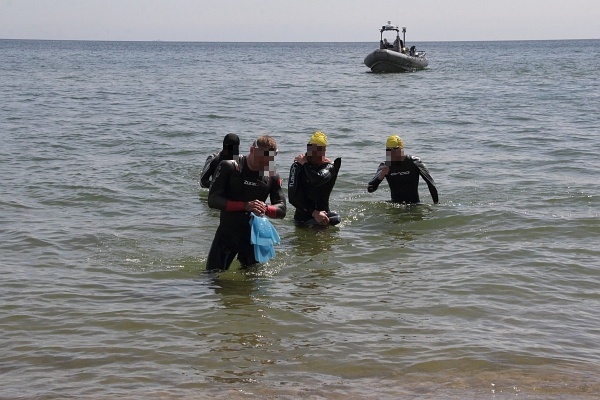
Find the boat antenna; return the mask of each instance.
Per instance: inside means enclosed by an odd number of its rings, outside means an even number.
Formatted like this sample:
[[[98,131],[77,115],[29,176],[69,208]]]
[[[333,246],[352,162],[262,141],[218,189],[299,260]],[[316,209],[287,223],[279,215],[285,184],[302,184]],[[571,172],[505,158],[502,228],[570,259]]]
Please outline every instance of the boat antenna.
[[[406,46],[405,33],[406,35],[406,27],[402,27],[403,39],[404,46]]]

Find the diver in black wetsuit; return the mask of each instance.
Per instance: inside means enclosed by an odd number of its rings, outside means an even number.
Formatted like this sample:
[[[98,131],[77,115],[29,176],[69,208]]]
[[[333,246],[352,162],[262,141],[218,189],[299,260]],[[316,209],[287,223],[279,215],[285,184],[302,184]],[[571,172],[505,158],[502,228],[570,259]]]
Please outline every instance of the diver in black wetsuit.
[[[417,157],[408,155],[404,155],[404,145],[401,138],[396,135],[392,135],[387,139],[386,146],[386,163],[381,163],[375,176],[368,184],[367,189],[369,193],[376,191],[379,185],[385,178],[388,182],[391,192],[392,202],[405,203],[420,203],[418,188],[419,178],[421,175],[427,184],[434,203],[438,205],[438,193],[433,179],[424,163]]]
[[[274,159],[277,152],[277,146],[275,140],[268,136],[261,136],[253,144],[248,155],[239,157],[238,161],[232,160],[221,161],[215,172],[214,179],[211,185],[208,198],[208,205],[212,208],[220,209],[220,224],[217,230],[209,252],[206,266],[206,270],[224,270],[228,269],[236,255],[243,267],[257,263],[251,241],[250,212],[254,212],[258,216],[266,215],[270,218],[284,218],[286,214],[286,200],[281,185],[281,179],[274,169]],[[272,205],[267,206],[265,202],[268,196]]]
[[[200,183],[202,188],[209,188],[215,171],[220,162],[224,160],[237,160],[239,155],[239,145],[240,141],[238,135],[230,133],[223,138],[223,150],[218,153],[214,153],[208,156],[202,169]]]
[[[341,158],[335,159],[333,163],[325,156],[327,141],[326,135],[321,132],[315,132],[311,137],[307,146],[307,153],[295,156],[295,161],[291,166],[288,184],[288,194],[290,202],[296,209],[294,216],[294,220],[299,223],[309,225],[336,225],[341,221],[338,214],[330,210],[329,203],[330,194],[336,181],[341,163]]]

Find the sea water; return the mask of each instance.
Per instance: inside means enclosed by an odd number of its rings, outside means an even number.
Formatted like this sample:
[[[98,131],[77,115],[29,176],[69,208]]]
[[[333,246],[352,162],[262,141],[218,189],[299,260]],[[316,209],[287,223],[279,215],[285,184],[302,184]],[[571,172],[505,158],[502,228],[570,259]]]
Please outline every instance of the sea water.
[[[598,270],[600,225],[600,121],[600,41],[450,42],[408,43],[429,54],[428,69],[406,74],[372,74],[361,61],[378,43],[198,43],[38,41],[1,40],[0,45],[0,399],[109,398],[154,399],[187,398],[368,398],[479,399],[483,398],[596,399],[600,388],[600,274]],[[294,227],[290,203],[286,219],[273,221],[282,239],[275,258],[266,265],[243,271],[236,262],[230,271],[217,275],[205,273],[206,259],[220,213],[207,207],[207,190],[199,187],[200,172],[207,155],[220,149],[224,134],[238,133],[244,154],[258,135],[269,134],[278,140],[277,167],[286,189],[290,164],[316,129],[329,135],[328,157],[342,157],[342,168],[330,201],[344,222],[327,230]],[[372,195],[365,188],[385,156],[385,139],[393,133],[403,137],[406,153],[422,157],[436,182],[441,202],[434,206],[424,181],[420,186],[422,206],[392,205],[386,182]]]

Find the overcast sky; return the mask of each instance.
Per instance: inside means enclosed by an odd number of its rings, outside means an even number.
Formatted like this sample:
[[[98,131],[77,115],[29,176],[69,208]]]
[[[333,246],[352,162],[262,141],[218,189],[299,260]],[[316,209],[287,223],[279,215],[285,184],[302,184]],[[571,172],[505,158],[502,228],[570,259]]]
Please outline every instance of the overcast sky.
[[[119,40],[210,41],[242,41],[246,42],[279,41],[317,42],[332,41],[367,42],[379,40],[378,28],[389,20],[394,24],[407,27],[407,37],[412,41],[538,40],[557,39],[600,39],[600,0],[418,0],[414,1],[360,0],[0,0],[0,39]]]

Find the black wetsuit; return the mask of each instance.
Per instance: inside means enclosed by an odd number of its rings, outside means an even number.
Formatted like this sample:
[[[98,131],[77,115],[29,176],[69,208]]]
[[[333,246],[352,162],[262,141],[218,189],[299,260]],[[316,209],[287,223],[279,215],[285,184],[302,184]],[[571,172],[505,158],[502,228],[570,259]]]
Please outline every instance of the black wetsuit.
[[[419,176],[423,177],[427,184],[434,203],[438,203],[438,193],[433,179],[424,163],[417,157],[406,155],[403,161],[381,163],[377,173],[374,177],[368,184],[368,193],[376,191],[382,180],[378,178],[379,171],[385,164],[390,167],[389,173],[384,177],[388,182],[391,192],[392,201],[402,203],[420,203],[418,188],[419,180]]]
[[[201,177],[200,181],[201,187],[205,188],[209,188],[215,171],[220,162],[227,159],[231,159],[234,157],[228,156],[224,151],[220,151],[222,152],[212,154],[207,157],[206,161],[201,173]]]
[[[315,210],[330,213],[329,202],[329,197],[337,178],[341,164],[341,158],[337,158],[333,163],[325,163],[317,165],[313,165],[308,162],[302,165],[296,161],[291,166],[288,184],[288,194],[290,203],[296,208],[294,216],[294,220],[298,222],[306,222],[312,219],[312,214]]]
[[[250,213],[244,210],[244,203],[253,200],[265,201],[269,196],[271,204],[267,209],[266,215],[272,218],[284,218],[286,214],[286,200],[281,185],[281,178],[277,175],[266,177],[261,177],[258,171],[252,171],[248,166],[246,156],[240,156],[238,161],[226,160],[221,162],[216,169],[209,193],[208,200],[208,205],[212,208],[220,209],[220,224],[216,232],[208,257],[206,266],[207,270],[227,270],[236,255],[243,266],[255,264],[254,249],[250,241]]]

